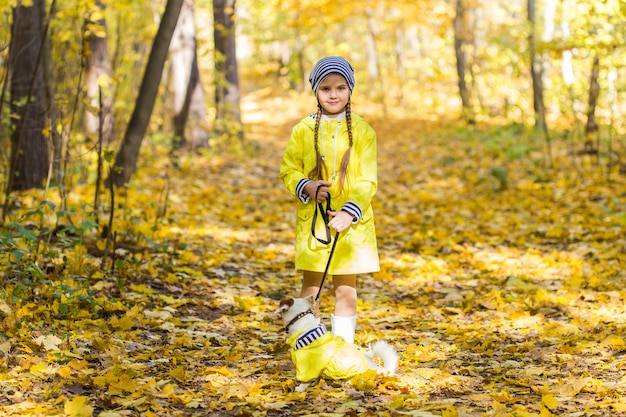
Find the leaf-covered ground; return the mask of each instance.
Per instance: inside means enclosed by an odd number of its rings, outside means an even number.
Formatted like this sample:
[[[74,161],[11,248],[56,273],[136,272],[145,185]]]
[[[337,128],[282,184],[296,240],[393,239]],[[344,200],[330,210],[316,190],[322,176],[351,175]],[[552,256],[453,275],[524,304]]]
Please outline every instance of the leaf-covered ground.
[[[554,170],[547,169],[541,145],[530,140],[520,125],[457,131],[446,122],[367,117],[379,135],[380,188],[375,205],[382,266],[381,273],[359,277],[359,324],[355,341],[362,346],[383,338],[398,348],[400,359],[397,377],[364,376],[349,382],[322,381],[304,393],[295,392],[294,373],[279,322],[270,317],[282,295],[296,295],[300,278],[293,272],[293,201],[277,178],[278,163],[292,124],[308,110],[276,113],[271,101],[249,102],[246,108],[249,140],[259,149],[243,162],[231,157],[194,157],[169,167],[164,159],[144,164],[126,195],[121,197],[114,227],[121,240],[144,236],[145,250],[123,252],[114,269],[99,270],[99,258],[91,258],[84,247],[47,254],[47,275],[22,295],[10,269],[5,270],[1,321],[0,415],[134,416],[242,416],[333,415],[449,416],[611,416],[626,411],[626,292],[625,180],[613,172],[609,183],[606,172],[592,160],[570,157],[573,145],[559,142],[553,144]],[[325,322],[333,303],[328,285],[321,302]],[[146,161],[157,151],[145,149]]]

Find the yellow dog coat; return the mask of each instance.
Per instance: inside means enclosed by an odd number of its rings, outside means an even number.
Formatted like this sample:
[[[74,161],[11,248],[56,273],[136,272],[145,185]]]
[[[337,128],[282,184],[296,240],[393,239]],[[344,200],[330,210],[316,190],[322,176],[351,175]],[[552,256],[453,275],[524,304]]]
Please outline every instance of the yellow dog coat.
[[[370,370],[365,353],[354,344],[348,343],[341,337],[328,332],[322,323],[315,327],[292,335],[286,342],[292,347],[291,357],[296,369],[296,377],[298,381],[307,382],[322,377],[335,380],[340,379],[347,379]]]

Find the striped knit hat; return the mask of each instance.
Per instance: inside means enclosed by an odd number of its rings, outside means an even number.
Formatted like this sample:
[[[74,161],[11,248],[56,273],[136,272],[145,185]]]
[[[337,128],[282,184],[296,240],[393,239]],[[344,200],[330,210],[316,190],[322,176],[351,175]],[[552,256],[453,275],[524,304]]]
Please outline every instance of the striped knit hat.
[[[322,81],[329,75],[333,73],[337,73],[343,76],[347,82],[351,93],[355,85],[354,70],[350,63],[345,58],[337,56],[329,56],[319,60],[308,77],[315,95]]]

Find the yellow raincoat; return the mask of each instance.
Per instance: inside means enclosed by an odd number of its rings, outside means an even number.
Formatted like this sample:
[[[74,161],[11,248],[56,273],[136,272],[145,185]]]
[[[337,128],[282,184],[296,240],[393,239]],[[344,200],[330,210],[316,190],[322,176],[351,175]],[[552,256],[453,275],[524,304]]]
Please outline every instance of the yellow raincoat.
[[[373,212],[371,202],[377,190],[377,147],[376,134],[369,124],[352,112],[353,145],[343,190],[339,195],[339,173],[341,160],[349,145],[345,116],[332,119],[322,117],[318,137],[318,148],[323,155],[329,178],[324,179],[333,182],[330,188],[332,210],[345,210],[357,218],[350,227],[341,233],[328,271],[329,275],[359,274],[380,271]],[[315,113],[300,121],[293,129],[282,159],[279,176],[287,188],[297,199],[296,242],[295,266],[297,271],[310,271],[323,272],[326,266],[331,246],[318,242],[311,234],[312,218],[318,205],[302,191],[304,185],[309,181],[307,176],[315,166],[316,160],[314,143]],[[316,236],[326,239],[322,217],[318,214]],[[335,232],[331,231],[333,238]]]
[[[300,332],[290,337],[286,342],[292,347],[291,357],[296,369],[296,377],[298,381],[307,382],[322,377],[335,380],[347,379],[370,370],[368,361],[363,351],[355,345],[347,342],[341,337],[328,332],[324,328],[323,334],[311,342],[306,342],[303,347],[296,348],[297,339],[305,332]]]

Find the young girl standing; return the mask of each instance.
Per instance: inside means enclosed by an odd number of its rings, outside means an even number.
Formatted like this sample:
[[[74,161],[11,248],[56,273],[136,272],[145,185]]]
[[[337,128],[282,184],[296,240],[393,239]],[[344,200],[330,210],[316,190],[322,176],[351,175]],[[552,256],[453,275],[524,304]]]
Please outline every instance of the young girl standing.
[[[315,236],[325,236],[323,226],[314,236],[312,232],[313,217],[318,204],[330,199],[332,206],[328,225],[340,233],[328,271],[332,278],[335,296],[335,307],[331,319],[332,332],[353,344],[356,325],[357,293],[356,286],[357,274],[380,271],[373,213],[371,202],[377,190],[377,145],[375,132],[362,118],[352,112],[350,100],[355,81],[353,67],[346,59],[336,56],[328,56],[317,62],[309,78],[312,88],[317,100],[317,112],[306,117],[294,126],[283,156],[279,176],[287,188],[297,199],[295,262],[296,270],[304,273],[300,297],[317,294],[329,256],[332,244],[321,243]]]

